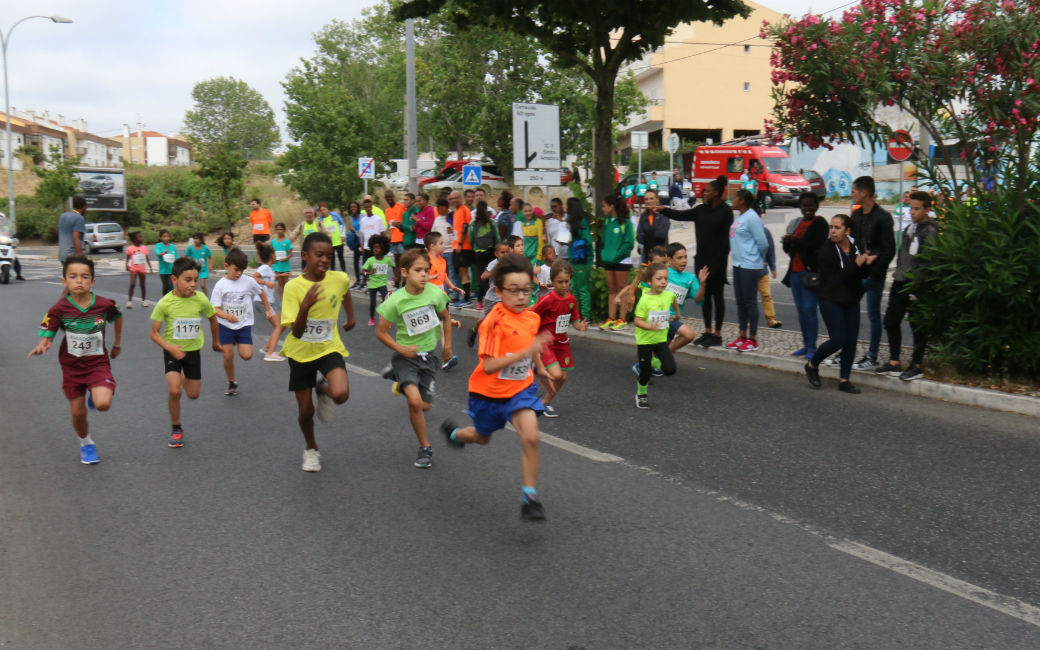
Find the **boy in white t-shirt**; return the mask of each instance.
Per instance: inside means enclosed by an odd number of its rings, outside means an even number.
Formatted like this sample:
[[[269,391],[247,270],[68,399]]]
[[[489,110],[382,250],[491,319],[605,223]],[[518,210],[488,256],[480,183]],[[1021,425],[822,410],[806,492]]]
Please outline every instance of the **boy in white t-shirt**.
[[[261,263],[256,272],[252,277],[262,287],[271,308],[265,314],[273,329],[271,336],[263,347],[265,353],[263,361],[274,362],[285,361],[286,359],[277,353],[279,338],[284,328],[281,324],[280,316],[275,308],[278,296],[279,278],[273,267],[276,257],[276,249],[272,244],[258,243],[256,247],[257,255]],[[254,297],[254,302],[261,302],[261,296]]]
[[[232,248],[227,254],[225,264],[226,274],[213,288],[210,301],[217,310],[219,330],[219,341],[223,356],[224,368],[228,378],[228,387],[224,394],[228,396],[238,395],[238,384],[235,378],[234,357],[236,346],[241,359],[246,360],[252,359],[253,347],[251,329],[253,322],[252,298],[259,296],[263,302],[266,313],[273,313],[269,301],[261,286],[250,276],[242,276],[248,265],[248,260],[244,252],[237,248]],[[225,319],[224,314],[233,316],[238,320],[232,321]]]

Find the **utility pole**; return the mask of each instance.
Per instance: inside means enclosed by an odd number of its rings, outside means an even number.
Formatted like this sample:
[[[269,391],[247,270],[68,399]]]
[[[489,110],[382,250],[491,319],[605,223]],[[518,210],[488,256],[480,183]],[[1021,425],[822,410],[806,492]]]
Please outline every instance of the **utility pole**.
[[[407,106],[406,110],[407,128],[407,141],[406,145],[408,164],[408,191],[414,194],[418,192],[417,165],[417,133],[415,73],[414,19],[406,19],[406,80]]]

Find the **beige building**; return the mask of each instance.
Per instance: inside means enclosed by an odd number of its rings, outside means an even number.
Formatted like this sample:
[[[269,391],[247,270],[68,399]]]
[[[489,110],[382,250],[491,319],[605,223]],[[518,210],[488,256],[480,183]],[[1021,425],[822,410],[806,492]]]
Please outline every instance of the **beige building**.
[[[662,47],[623,67],[621,74],[631,71],[648,101],[646,112],[632,116],[618,145],[624,163],[631,152],[628,131],[639,130],[649,132],[649,147],[663,148],[669,135],[675,131],[683,141],[703,142],[709,139],[716,143],[761,132],[765,121],[772,113],[770,52],[770,41],[758,37],[764,19],[774,24],[782,19],[782,14],[755,3],[744,0],[753,11],[748,18],[731,19],[720,26],[712,23],[689,23],[678,26]]]
[[[131,131],[127,125],[122,136],[113,137],[122,147],[124,160],[134,164],[153,166],[187,166],[191,164],[191,148],[189,143],[183,139],[164,135],[158,132],[146,130]]]

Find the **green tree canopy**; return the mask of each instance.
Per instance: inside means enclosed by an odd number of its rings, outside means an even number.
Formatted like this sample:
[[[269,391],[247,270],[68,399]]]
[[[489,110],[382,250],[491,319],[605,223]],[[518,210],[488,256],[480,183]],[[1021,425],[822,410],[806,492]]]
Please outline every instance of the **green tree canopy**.
[[[192,92],[194,106],[185,112],[184,131],[198,151],[204,156],[208,155],[208,150],[218,145],[224,151],[254,160],[271,158],[273,148],[280,143],[279,132],[272,109],[262,95],[243,81],[230,77],[219,77],[196,83]]]

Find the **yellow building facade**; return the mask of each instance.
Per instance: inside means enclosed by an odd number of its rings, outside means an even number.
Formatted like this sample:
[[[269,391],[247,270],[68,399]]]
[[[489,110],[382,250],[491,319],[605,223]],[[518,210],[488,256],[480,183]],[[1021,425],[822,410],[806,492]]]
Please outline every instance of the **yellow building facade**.
[[[622,69],[621,75],[631,71],[649,102],[644,113],[632,115],[617,146],[625,162],[631,150],[628,132],[633,130],[648,131],[650,147],[663,148],[669,135],[675,131],[683,141],[712,141],[716,143],[761,132],[765,121],[772,113],[770,52],[771,42],[758,37],[764,20],[774,23],[781,21],[782,14],[758,4],[744,0],[753,11],[748,18],[734,18],[719,26],[712,23],[690,23],[679,25],[661,47]]]

